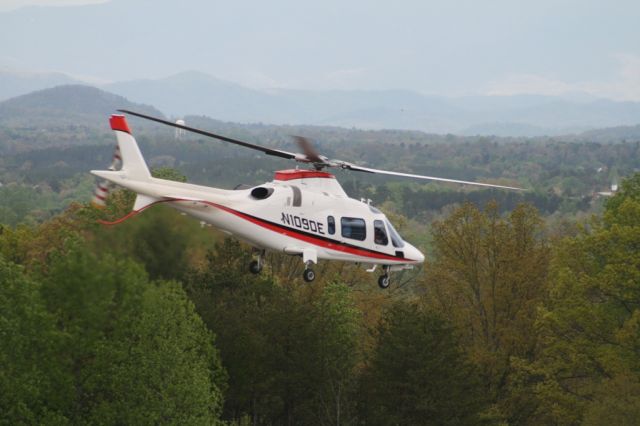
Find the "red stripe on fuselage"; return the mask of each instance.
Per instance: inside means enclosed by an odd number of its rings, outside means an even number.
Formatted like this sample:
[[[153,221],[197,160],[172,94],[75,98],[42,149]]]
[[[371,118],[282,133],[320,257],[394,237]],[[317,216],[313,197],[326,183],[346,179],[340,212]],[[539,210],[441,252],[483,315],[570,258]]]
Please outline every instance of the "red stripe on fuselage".
[[[129,218],[156,204],[168,202],[200,202],[214,207],[234,215],[262,227],[279,234],[297,239],[321,247],[358,256],[378,259],[383,260],[414,262],[413,260],[385,254],[367,249],[349,246],[339,242],[334,242],[326,241],[320,237],[316,237],[291,228],[278,225],[219,204],[202,200],[191,200],[176,198],[170,198],[157,201],[146,206],[139,210],[134,210],[124,217],[113,222],[98,221],[106,225],[114,225],[120,223]],[[98,196],[99,199],[105,199],[102,197]]]
[[[413,262],[413,260],[404,258],[397,257],[378,252],[371,251],[367,249],[353,247],[344,245],[338,242],[334,243],[322,239],[296,230],[291,228],[279,226],[267,221],[215,203],[204,201],[200,201],[224,211],[235,215],[250,222],[277,233],[297,239],[317,246],[354,255],[384,260],[402,261]]]

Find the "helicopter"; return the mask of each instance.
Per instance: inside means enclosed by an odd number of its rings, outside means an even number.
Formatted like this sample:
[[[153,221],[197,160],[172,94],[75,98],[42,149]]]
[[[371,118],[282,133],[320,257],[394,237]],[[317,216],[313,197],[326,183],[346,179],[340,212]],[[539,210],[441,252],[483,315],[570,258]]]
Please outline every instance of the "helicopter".
[[[382,271],[377,284],[384,289],[390,287],[390,273],[412,268],[426,259],[416,247],[403,239],[385,215],[367,200],[358,200],[349,197],[333,174],[325,169],[336,168],[351,171],[513,190],[522,188],[396,172],[366,167],[342,160],[330,159],[318,153],[309,138],[293,136],[303,153],[295,153],[254,144],[159,118],[128,110],[117,110],[123,113],[259,151],[267,155],[288,159],[311,166],[308,170],[299,168],[276,171],[273,180],[253,187],[230,190],[160,179],[152,176],[124,114],[113,114],[110,118],[110,125],[116,136],[117,144],[112,163],[108,170],[92,170],[91,173],[101,179],[96,188],[93,201],[96,206],[104,206],[111,184],[132,190],[136,195],[132,211],[124,217],[113,222],[102,221],[108,225],[117,224],[157,204],[166,204],[250,245],[253,249],[253,258],[248,266],[251,273],[258,274],[263,269],[266,250],[300,256],[304,264],[303,279],[312,283],[316,275],[312,267],[321,259],[372,265],[366,272],[374,272],[379,265]]]

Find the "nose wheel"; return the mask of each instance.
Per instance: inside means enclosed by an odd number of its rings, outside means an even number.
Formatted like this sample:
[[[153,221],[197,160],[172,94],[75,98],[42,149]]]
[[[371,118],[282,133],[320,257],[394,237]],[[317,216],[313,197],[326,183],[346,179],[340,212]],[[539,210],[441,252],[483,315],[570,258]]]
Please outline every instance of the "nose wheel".
[[[380,276],[378,280],[378,284],[381,289],[387,289],[390,285],[390,276],[391,268],[388,266],[383,266],[383,275]]]
[[[390,278],[388,274],[384,274],[379,277],[378,282],[379,287],[383,289],[387,289],[390,285]]]

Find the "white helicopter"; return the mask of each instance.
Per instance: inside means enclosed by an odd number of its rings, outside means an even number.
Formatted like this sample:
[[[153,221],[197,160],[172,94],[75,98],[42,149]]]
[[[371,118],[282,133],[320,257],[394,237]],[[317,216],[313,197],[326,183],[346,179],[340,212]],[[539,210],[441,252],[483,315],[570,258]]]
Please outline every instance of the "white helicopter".
[[[103,206],[111,183],[129,189],[137,194],[132,213],[117,221],[104,223],[111,224],[119,223],[153,205],[165,203],[251,245],[254,249],[254,259],[249,266],[250,271],[257,274],[262,270],[265,251],[269,250],[300,256],[305,266],[303,277],[309,283],[316,278],[312,266],[320,259],[346,261],[373,265],[367,272],[373,272],[379,264],[383,272],[378,281],[380,288],[389,288],[391,272],[410,268],[424,261],[424,255],[415,247],[402,239],[384,214],[367,202],[350,198],[332,174],[322,170],[333,167],[354,171],[515,190],[521,188],[402,173],[364,167],[340,160],[332,160],[319,154],[305,137],[294,137],[304,153],[294,153],[253,144],[127,110],[118,110],[124,113],[260,151],[266,154],[313,165],[313,170],[296,169],[276,171],[274,180],[248,189],[227,190],[160,179],[152,177],[124,115],[112,115],[110,119],[111,128],[115,131],[118,144],[110,170],[92,170],[92,174],[103,179],[96,188],[94,203]]]

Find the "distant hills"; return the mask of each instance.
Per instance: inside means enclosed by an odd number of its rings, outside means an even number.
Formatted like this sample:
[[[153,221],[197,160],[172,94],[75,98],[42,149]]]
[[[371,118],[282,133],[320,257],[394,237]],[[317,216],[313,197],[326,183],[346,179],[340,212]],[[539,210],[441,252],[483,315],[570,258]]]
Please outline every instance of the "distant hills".
[[[598,129],[587,131],[568,139],[579,139],[603,143],[609,142],[626,141],[630,142],[633,141],[640,141],[640,125],[636,125],[634,126],[620,126]]]
[[[131,102],[120,96],[92,87],[80,85],[66,85],[37,91],[0,102],[0,153],[20,152],[57,146],[74,146],[104,144],[113,145],[113,138],[107,118],[119,108],[130,108],[156,115],[163,115],[160,111],[152,107]],[[144,123],[136,123],[136,127],[151,125]]]
[[[163,116],[161,112],[152,107],[131,102],[121,96],[110,93],[97,88],[83,85],[66,85],[37,91],[10,99],[0,103],[0,124],[4,125],[25,126],[33,127],[35,126],[48,127],[66,124],[92,126],[107,123],[107,118],[119,108],[129,108],[155,115]]]
[[[640,102],[619,102],[582,96],[567,98],[543,96],[512,96],[506,97],[482,96],[455,98],[427,96],[411,91],[396,90],[380,91],[313,91],[277,89],[265,91],[251,89],[197,72],[186,72],[162,79],[121,82],[95,87],[73,84],[38,90],[0,102],[0,124],[33,125],[57,120],[61,123],[106,123],[105,118],[119,108],[128,108],[156,115],[166,114],[175,117],[191,115],[207,116],[223,122],[334,126],[350,128],[416,130],[437,134],[484,135],[520,137],[569,135],[594,130],[591,137],[607,141],[611,134],[633,138],[640,122]],[[7,93],[6,85],[14,84],[13,92],[75,80],[62,74],[26,74],[21,76],[0,72],[0,87]],[[617,127],[615,133],[607,129],[603,135],[594,129]]]
[[[568,134],[603,127],[634,125],[640,122],[640,102],[619,102],[583,96],[561,97],[524,95],[514,96],[480,96],[453,98],[436,97],[404,90],[366,91],[316,91],[277,89],[266,91],[255,90],[217,79],[204,73],[190,71],[155,80],[139,80],[110,84],[104,88],[133,100],[154,105],[167,113],[178,116],[193,114],[206,115],[221,120],[240,122],[259,122],[281,124],[307,124],[376,129],[409,129],[435,133],[450,133],[466,135],[533,136]]]

